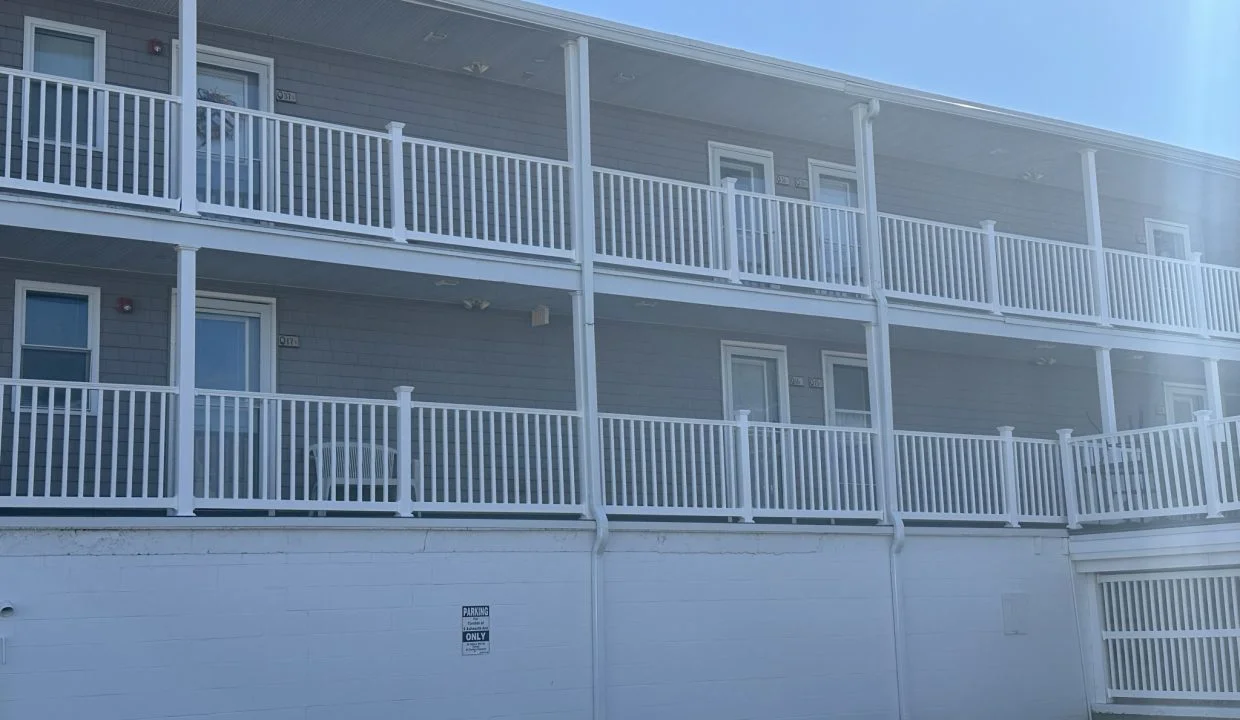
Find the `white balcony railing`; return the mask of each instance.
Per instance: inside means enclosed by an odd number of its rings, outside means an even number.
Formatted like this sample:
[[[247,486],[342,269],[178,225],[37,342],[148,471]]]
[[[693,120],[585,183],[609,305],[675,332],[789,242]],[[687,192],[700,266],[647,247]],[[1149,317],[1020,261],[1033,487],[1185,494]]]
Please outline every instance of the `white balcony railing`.
[[[1010,428],[1004,428],[999,436],[987,436],[896,431],[895,438],[899,507],[902,514],[911,519],[959,521],[964,520],[1002,521],[1014,526],[1024,521],[1062,523],[1066,516],[1057,448],[1055,442],[1011,437]]]
[[[166,208],[177,206],[169,167],[175,156],[174,123],[179,113],[179,101],[174,96],[36,74],[0,67],[0,185],[29,190],[49,191],[75,197],[136,203]]]
[[[402,170],[405,175],[407,238],[557,257],[571,257],[569,164],[561,161],[417,139],[405,139]]]
[[[1219,516],[1224,512],[1240,510],[1240,418],[1209,419],[1208,412],[1202,411],[1195,422],[1077,438],[1065,437],[1062,443],[1066,482],[1069,489],[1070,521],[1074,524],[1164,517]]]
[[[391,220],[388,209],[391,191],[391,145],[387,134],[223,105],[198,102],[198,146],[195,156],[199,206],[205,211],[246,218],[303,225],[359,233],[390,235]]]
[[[192,508],[237,511],[350,511],[406,515],[416,512],[528,513],[584,514],[595,482],[609,514],[877,520],[890,508],[912,521],[1078,524],[1176,516],[1210,516],[1240,511],[1240,417],[1213,420],[1203,411],[1193,423],[1075,438],[1065,430],[1058,441],[1014,437],[1010,427],[988,436],[906,431],[894,432],[895,467],[890,493],[879,472],[880,434],[868,428],[750,422],[744,410],[732,421],[603,414],[597,426],[602,476],[592,479],[583,474],[579,460],[587,429],[574,411],[415,402],[404,387],[393,400],[202,390],[195,393],[192,477],[175,478],[177,390],[167,387],[0,379],[0,508],[178,509],[178,491],[192,488]]]
[[[175,489],[169,464],[176,399],[168,388],[133,385],[111,385],[2,379],[0,383],[0,507],[63,509],[104,508],[127,509],[168,508]]]

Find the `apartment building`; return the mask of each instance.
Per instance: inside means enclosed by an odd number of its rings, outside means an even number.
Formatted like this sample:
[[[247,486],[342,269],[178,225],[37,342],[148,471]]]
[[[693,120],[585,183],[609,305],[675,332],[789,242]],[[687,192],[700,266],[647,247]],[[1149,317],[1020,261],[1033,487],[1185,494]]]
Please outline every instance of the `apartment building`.
[[[1240,717],[1240,255],[1239,162],[1114,133],[945,98],[513,0],[108,0],[6,0],[0,7],[0,365],[12,363],[0,397],[0,717],[134,719],[517,718],[1087,718],[1091,713]]]

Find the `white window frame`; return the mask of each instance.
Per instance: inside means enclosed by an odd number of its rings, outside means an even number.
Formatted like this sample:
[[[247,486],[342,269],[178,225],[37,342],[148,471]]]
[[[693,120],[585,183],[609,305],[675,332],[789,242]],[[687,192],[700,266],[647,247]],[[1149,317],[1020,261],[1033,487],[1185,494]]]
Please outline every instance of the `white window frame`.
[[[25,345],[26,313],[27,292],[40,292],[87,297],[88,303],[88,345],[87,349],[90,353],[90,363],[89,378],[83,382],[98,383],[100,346],[100,305],[101,291],[99,287],[25,280],[17,279],[15,283],[13,347],[12,352],[12,377],[18,380],[21,376],[21,364],[22,350]],[[57,381],[44,381],[53,384]]]
[[[214,65],[244,72],[254,72],[259,76],[260,88],[260,103],[259,112],[272,112],[275,104],[275,90],[274,86],[275,66],[274,58],[270,57],[199,44],[197,50],[197,59],[200,64]],[[172,83],[171,90],[173,95],[180,95],[181,60],[182,56],[179,38],[172,40]]]
[[[38,30],[45,30],[91,38],[94,44],[94,76],[93,85],[106,85],[106,31],[101,29],[26,16],[25,20],[23,46],[23,71],[34,74],[35,46],[35,38]],[[63,139],[59,144],[68,147],[88,148],[100,153],[106,140],[106,108],[97,100],[94,137],[80,138],[77,145]],[[31,135],[28,118],[23,121],[22,135],[23,141],[27,143],[47,142],[42,137],[42,132],[37,136]],[[80,80],[64,78],[70,82],[81,83]]]
[[[764,194],[775,195],[774,153],[770,151],[712,141],[708,141],[708,155],[710,182],[712,186],[719,187],[722,181],[720,163],[722,158],[727,157],[743,161],[762,165],[766,174],[766,189]]]
[[[1192,251],[1189,225],[1152,218],[1144,218],[1144,227],[1146,252],[1151,255],[1155,255],[1154,232],[1159,230],[1180,235],[1183,240],[1183,252],[1185,260],[1190,259]]]
[[[202,311],[257,315],[260,319],[260,366],[259,389],[254,392],[269,393],[277,392],[277,353],[278,337],[276,327],[276,299],[271,297],[204,291],[198,291],[195,312]],[[170,341],[169,384],[175,384],[178,359],[178,299],[176,287],[172,291]]]
[[[868,427],[873,428],[873,416],[874,399],[870,394],[871,383],[868,382],[870,370],[866,354],[848,353],[833,351],[823,351],[821,355],[823,384],[824,419],[827,426],[836,426],[835,417],[837,410],[835,406],[834,374],[831,370],[832,366],[839,365],[858,367],[865,369],[867,373],[867,384],[866,393],[871,409],[867,412],[869,420]],[[855,413],[861,411],[845,410],[843,411]]]
[[[1211,405],[1206,386],[1191,383],[1163,382],[1164,400],[1164,419],[1167,424],[1172,424],[1173,397],[1178,394],[1183,395],[1190,394],[1201,398],[1203,408],[1209,409]]]
[[[858,206],[853,206],[853,210],[859,206],[860,196],[860,182],[858,172],[854,166],[810,158],[807,162],[809,177],[810,200],[814,202],[819,193],[821,176],[825,175],[839,179],[851,181],[854,185],[854,191],[858,201]]]
[[[732,383],[731,360],[734,355],[765,358],[775,360],[777,364],[780,410],[780,423],[790,423],[790,414],[789,381],[786,346],[782,345],[736,341],[724,340],[721,344],[721,358],[723,389],[723,414],[725,420],[735,420],[735,410],[732,406]]]

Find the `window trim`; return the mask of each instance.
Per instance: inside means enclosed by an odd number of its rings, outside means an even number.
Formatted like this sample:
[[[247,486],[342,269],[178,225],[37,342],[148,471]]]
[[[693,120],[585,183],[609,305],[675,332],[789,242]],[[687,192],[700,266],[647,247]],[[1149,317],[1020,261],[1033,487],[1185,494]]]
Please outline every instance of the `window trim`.
[[[735,419],[735,412],[732,406],[732,386],[731,359],[733,355],[759,357],[776,360],[779,377],[780,423],[787,424],[791,422],[790,415],[789,379],[787,357],[787,347],[782,345],[739,341],[721,340],[722,408],[724,419],[730,421]]]
[[[101,29],[26,16],[24,25],[22,70],[34,74],[35,46],[36,32],[41,29],[59,33],[76,35],[91,38],[94,44],[93,71],[94,78],[90,83],[70,78],[63,78],[72,82],[100,86],[106,85],[106,31]],[[75,144],[70,141],[62,139],[60,146],[85,149],[100,152],[105,140],[105,107],[96,101],[94,130],[93,137],[79,138],[79,142]],[[37,136],[30,133],[29,121],[23,121],[22,140],[26,143],[43,143],[50,142],[42,138],[42,131]],[[49,78],[58,76],[38,74]]]
[[[274,112],[275,102],[275,58],[200,44],[197,49],[198,62],[227,68],[244,72],[257,72],[260,80],[260,106],[256,112]],[[181,47],[179,38],[173,38],[172,43],[172,67],[171,94],[180,95]]]
[[[90,353],[90,368],[89,379],[81,382],[98,383],[100,346],[100,309],[101,289],[95,286],[84,286],[17,279],[15,283],[12,364],[12,377],[16,380],[21,378],[21,363],[22,351],[25,346],[26,310],[27,293],[31,291],[69,295],[85,296],[88,301],[88,319],[87,348]],[[45,381],[51,383],[58,381]]]
[[[1183,244],[1184,260],[1191,260],[1192,248],[1190,230],[1190,225],[1172,222],[1155,218],[1145,217],[1144,222],[1144,228],[1146,252],[1150,255],[1155,255],[1154,232],[1160,230],[1177,233],[1183,238]]]
[[[717,187],[721,185],[720,159],[726,156],[733,157],[739,160],[763,165],[764,169],[767,174],[766,195],[775,195],[774,153],[766,150],[735,145],[713,141],[708,141],[708,160],[710,180],[711,185]]]
[[[868,427],[872,429],[874,425],[874,413],[873,408],[875,404],[871,391],[872,385],[869,381],[870,370],[867,356],[863,353],[852,353],[824,350],[821,354],[823,385],[824,424],[831,427],[839,426],[834,422],[835,403],[834,373],[828,371],[832,365],[841,365],[865,368],[867,375],[867,383],[866,394],[871,409],[867,412],[869,423]],[[845,410],[845,412],[861,412]]]
[[[809,189],[811,202],[818,202],[814,199],[817,195],[820,187],[820,176],[824,175],[853,182],[858,204],[851,209],[858,209],[860,200],[860,182],[859,175],[855,166],[810,158],[806,160],[809,176]]]
[[[36,31],[41,29],[66,34],[78,35],[91,38],[94,43],[94,84],[103,85],[106,80],[106,31],[96,28],[48,20],[30,16],[25,16],[22,71],[33,73]],[[83,82],[78,79],[73,82]]]
[[[277,299],[272,297],[198,290],[196,297],[195,313],[202,309],[245,314],[257,314],[260,318],[260,377],[259,389],[252,392],[267,393],[277,393],[278,366]],[[177,289],[174,285],[171,291],[169,347],[169,385],[175,385],[177,374],[178,348],[178,298]]]

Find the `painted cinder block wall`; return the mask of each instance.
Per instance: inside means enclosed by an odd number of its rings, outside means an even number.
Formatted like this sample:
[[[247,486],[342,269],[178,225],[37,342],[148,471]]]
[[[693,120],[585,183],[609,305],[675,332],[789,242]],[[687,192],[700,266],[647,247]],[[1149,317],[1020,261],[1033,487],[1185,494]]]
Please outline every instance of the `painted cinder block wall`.
[[[0,666],[0,717],[24,720],[137,720],[184,716],[198,720],[394,720],[412,717],[586,719],[591,708],[590,553],[594,533],[588,525],[437,527],[396,524],[241,527],[242,520],[194,529],[154,519],[149,529],[15,529],[0,532],[0,593],[17,611],[0,622],[0,634],[7,637],[7,663]],[[897,698],[887,555],[891,537],[879,530],[712,528],[617,528],[603,559],[608,715],[612,720],[861,718],[895,720]],[[1085,717],[1063,533],[992,530],[969,536],[910,535],[901,558],[908,634],[910,709],[916,718],[1078,720]],[[489,656],[461,657],[460,606],[491,605],[492,648]],[[1001,601],[1004,593],[1025,593],[1032,609],[1025,635],[1003,635]]]

